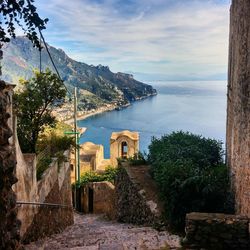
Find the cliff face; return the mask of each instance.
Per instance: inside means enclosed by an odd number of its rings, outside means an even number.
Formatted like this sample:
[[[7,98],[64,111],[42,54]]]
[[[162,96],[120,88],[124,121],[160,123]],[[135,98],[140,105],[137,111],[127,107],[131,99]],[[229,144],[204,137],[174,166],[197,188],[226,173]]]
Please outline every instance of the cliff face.
[[[73,60],[62,50],[48,45],[49,50],[61,76],[67,86],[71,91],[75,85],[80,89],[88,91],[91,95],[91,99],[87,100],[87,102],[95,104],[107,103],[126,104],[132,101],[155,94],[157,92],[149,85],[135,80],[132,75],[123,73],[114,73],[110,71],[109,67],[100,65],[95,66]],[[16,84],[21,76],[27,79],[33,76],[32,70],[40,67],[40,58],[39,51],[33,47],[31,42],[26,37],[17,37],[16,39],[12,39],[10,43],[4,45],[3,72],[3,79]],[[42,70],[48,67],[53,70],[54,69],[48,56],[47,52],[43,48],[41,56],[42,64]]]
[[[232,187],[235,193],[236,209],[237,213],[250,216],[250,1],[246,0],[233,0],[231,8],[230,27],[229,69],[228,97],[227,118],[227,162],[229,167],[230,167],[232,179]]]

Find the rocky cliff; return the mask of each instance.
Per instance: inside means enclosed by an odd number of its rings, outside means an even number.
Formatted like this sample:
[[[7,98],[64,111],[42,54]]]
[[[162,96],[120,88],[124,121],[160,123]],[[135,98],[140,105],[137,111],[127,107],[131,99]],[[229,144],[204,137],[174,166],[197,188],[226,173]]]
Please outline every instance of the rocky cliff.
[[[118,73],[111,72],[108,66],[103,66],[101,65],[95,66],[73,60],[62,50],[48,45],[49,50],[61,76],[68,88],[72,91],[74,86],[78,86],[80,90],[85,90],[85,97],[88,96],[87,100],[83,98],[79,98],[83,105],[90,103],[99,106],[105,103],[113,103],[123,105],[128,104],[133,101],[152,95],[156,94],[156,90],[151,86],[135,80],[132,75],[118,72]],[[39,68],[40,64],[40,58],[39,51],[33,47],[30,41],[24,37],[17,37],[16,39],[12,39],[10,43],[4,45],[3,72],[3,79],[13,83],[17,83],[20,77],[25,78],[30,78],[33,74],[34,68]],[[42,69],[44,69],[48,67],[53,70],[53,68],[48,55],[44,48],[41,53]]]

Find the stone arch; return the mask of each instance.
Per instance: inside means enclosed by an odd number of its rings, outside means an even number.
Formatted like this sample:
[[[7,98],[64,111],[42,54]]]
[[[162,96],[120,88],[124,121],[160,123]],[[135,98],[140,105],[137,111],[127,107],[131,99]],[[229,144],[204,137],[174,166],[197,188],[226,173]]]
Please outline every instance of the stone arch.
[[[128,145],[127,141],[123,140],[120,145],[121,151],[121,158],[127,158],[128,156]]]
[[[117,132],[113,132],[111,136],[110,143],[110,156],[111,162],[113,166],[117,166],[117,158],[126,158],[133,157],[139,150],[139,133],[137,132],[133,132],[126,130],[125,131]]]

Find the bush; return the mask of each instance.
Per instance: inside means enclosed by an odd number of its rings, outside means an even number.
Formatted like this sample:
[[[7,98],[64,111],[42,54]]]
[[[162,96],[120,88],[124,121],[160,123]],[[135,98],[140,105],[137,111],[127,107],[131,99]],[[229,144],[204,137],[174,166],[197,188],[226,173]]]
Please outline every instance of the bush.
[[[74,138],[75,137],[67,136],[63,136],[59,135],[52,131],[49,135],[46,135],[40,138],[37,144],[37,152],[41,152],[42,151],[48,147],[50,147],[51,155],[54,156],[58,152],[64,151],[69,149],[70,147],[75,145]]]
[[[117,174],[118,169],[110,166],[108,167],[107,167],[103,173],[99,173],[92,171],[85,172],[85,173],[81,175],[80,182],[79,186],[83,186],[90,182],[98,182],[105,181],[114,182],[114,180]]]
[[[39,162],[37,164],[37,173],[36,171],[37,180],[40,180],[41,179],[43,174],[48,168],[52,161],[51,157],[49,156],[47,156],[39,160]]]
[[[226,208],[229,186],[229,182],[228,171],[223,162],[223,156],[222,143],[218,141],[206,138],[189,133],[179,132],[175,132],[164,136],[160,139],[153,138],[149,150],[148,159],[151,165],[151,172],[159,187],[161,195],[164,201],[166,216],[171,226],[176,229],[183,230],[185,222],[185,214],[191,212],[221,212],[230,211],[231,208]]]
[[[51,162],[51,158],[56,157],[58,160],[59,168],[61,164],[61,163],[65,161],[66,161],[66,157],[64,155],[64,151],[69,149],[70,147],[74,145],[74,138],[72,137],[59,135],[52,131],[47,135],[43,135],[39,140],[37,144],[37,148],[38,156],[42,154],[42,156],[39,160],[37,164],[37,179],[40,180],[43,173],[49,166]],[[50,159],[50,163],[49,160],[48,159]]]
[[[136,154],[132,157],[128,158],[128,161],[130,165],[134,166],[143,165],[147,164],[146,155],[146,153],[137,152],[139,153]]]

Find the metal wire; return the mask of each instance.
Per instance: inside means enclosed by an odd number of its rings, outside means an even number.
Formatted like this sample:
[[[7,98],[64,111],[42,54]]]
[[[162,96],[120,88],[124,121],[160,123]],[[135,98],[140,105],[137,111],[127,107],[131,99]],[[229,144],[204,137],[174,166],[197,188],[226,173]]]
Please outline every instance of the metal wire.
[[[16,201],[16,204],[19,205],[25,205],[40,206],[56,207],[61,208],[59,207],[66,208],[73,208],[73,206],[66,205],[62,204],[48,203],[33,202],[21,201]]]
[[[58,75],[58,77],[64,86],[66,90],[69,94],[71,97],[72,95],[72,94],[68,89],[64,83],[55,64],[52,57],[50,52],[46,43],[43,35],[40,29],[39,28],[39,32],[44,44],[46,50],[48,54],[52,64],[55,70],[57,75]]]

